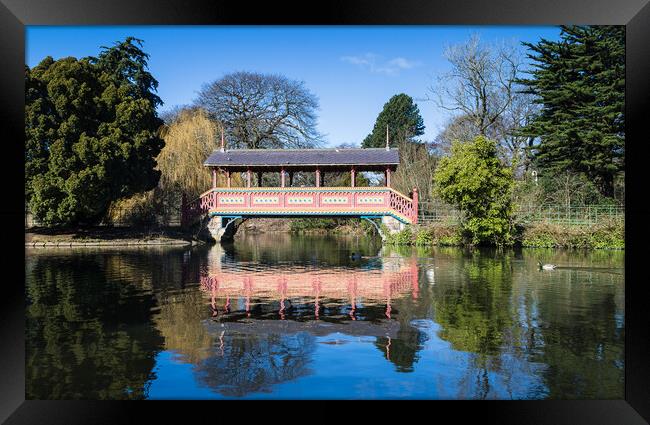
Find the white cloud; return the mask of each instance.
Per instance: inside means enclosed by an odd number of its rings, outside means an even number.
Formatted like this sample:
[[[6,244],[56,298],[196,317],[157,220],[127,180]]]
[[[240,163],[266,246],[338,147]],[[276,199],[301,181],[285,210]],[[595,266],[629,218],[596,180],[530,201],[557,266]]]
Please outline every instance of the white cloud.
[[[405,58],[401,57],[396,57],[388,62],[389,64],[401,69],[410,69],[414,67],[419,65],[421,63],[414,61],[410,61]]]
[[[345,62],[355,65],[368,70],[372,73],[388,75],[398,75],[400,71],[413,68],[420,65],[421,63],[417,61],[412,61],[402,57],[396,57],[385,61],[382,56],[377,55],[373,53],[366,53],[358,56],[342,56],[340,59]]]
[[[375,63],[376,55],[369,53],[364,54],[366,55],[358,56],[345,56],[341,57],[341,60],[356,65],[367,66],[371,66]]]

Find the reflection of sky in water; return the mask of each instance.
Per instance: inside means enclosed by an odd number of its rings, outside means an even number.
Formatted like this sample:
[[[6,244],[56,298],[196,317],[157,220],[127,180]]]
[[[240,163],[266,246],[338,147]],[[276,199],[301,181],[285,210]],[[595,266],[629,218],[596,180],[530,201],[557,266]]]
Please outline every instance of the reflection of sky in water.
[[[384,358],[374,345],[375,338],[353,336],[337,333],[315,339],[315,349],[307,366],[311,373],[293,380],[276,384],[271,392],[253,392],[244,397],[254,399],[297,398],[410,398],[454,399],[464,392],[461,384],[464,378],[463,373],[470,369],[473,355],[451,349],[450,344],[436,336],[439,326],[429,320],[419,320],[411,323],[426,334],[426,342],[419,353],[416,373],[395,374],[395,366]],[[149,397],[153,399],[180,398],[195,399],[238,398],[224,396],[217,391],[198,382],[195,367],[183,362],[182,357],[168,351],[163,351],[157,355],[155,372],[157,377],[150,385]],[[530,364],[505,354],[502,359],[509,369],[508,377],[489,371],[487,378],[490,388],[486,398],[508,399],[539,398],[542,394],[531,394],[531,389],[543,389],[543,382],[533,373],[544,366],[537,364]],[[478,395],[472,391],[464,393],[466,398],[474,398]]]

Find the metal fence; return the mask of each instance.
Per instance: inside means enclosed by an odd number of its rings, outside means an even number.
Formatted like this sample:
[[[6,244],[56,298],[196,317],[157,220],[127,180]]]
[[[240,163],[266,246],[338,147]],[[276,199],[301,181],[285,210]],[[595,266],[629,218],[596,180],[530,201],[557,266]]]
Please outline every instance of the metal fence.
[[[624,221],[625,215],[625,206],[609,205],[592,205],[576,206],[554,205],[542,205],[540,206],[518,206],[515,211],[515,221],[521,224],[548,223],[570,225],[591,225],[611,221]],[[450,205],[434,202],[422,202],[419,206],[419,223],[424,224],[442,223],[453,224],[458,223],[462,217],[462,213]]]
[[[572,225],[591,225],[609,221],[624,221],[625,213],[625,206],[606,205],[569,206],[557,205],[543,205],[541,206],[519,206],[515,212],[515,221],[522,224],[545,223]],[[168,210],[159,212],[154,216],[137,216],[137,211],[124,209],[112,212],[114,219],[110,221],[106,220],[98,225],[103,226],[126,227],[136,224],[154,226],[181,226],[181,214],[179,209],[169,208]],[[418,222],[423,225],[432,224],[457,224],[462,219],[462,213],[450,205],[437,202],[419,202]],[[25,229],[43,225],[26,210],[25,215]]]
[[[516,221],[523,224],[536,223],[551,223],[571,225],[591,225],[609,221],[624,221],[625,217],[625,206],[608,205],[564,206],[558,205],[544,205],[537,207],[519,207],[515,214]]]
[[[454,224],[458,223],[462,217],[462,213],[450,205],[437,202],[418,202],[418,223],[424,225],[437,223]]]

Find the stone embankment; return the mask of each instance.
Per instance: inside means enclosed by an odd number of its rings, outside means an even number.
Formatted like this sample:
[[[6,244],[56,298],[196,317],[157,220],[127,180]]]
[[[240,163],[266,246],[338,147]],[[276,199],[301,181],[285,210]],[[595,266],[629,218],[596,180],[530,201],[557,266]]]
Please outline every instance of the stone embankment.
[[[155,230],[123,228],[102,228],[57,230],[40,228],[42,229],[26,229],[25,234],[25,246],[31,248],[64,247],[98,247],[105,246],[109,247],[122,246],[187,246],[201,243],[177,229],[159,229]]]

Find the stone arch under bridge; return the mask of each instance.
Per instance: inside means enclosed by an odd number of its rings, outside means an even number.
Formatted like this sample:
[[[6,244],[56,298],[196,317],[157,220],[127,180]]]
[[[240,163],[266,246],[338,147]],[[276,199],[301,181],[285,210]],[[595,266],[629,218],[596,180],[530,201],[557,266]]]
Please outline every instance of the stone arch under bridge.
[[[240,226],[246,221],[252,218],[257,218],[254,216],[239,216],[207,215],[205,222],[204,227],[198,231],[203,233],[203,238],[216,242],[226,243],[232,241]],[[353,218],[365,219],[372,224],[384,242],[387,237],[386,232],[393,234],[403,230],[408,224],[402,222],[390,216],[361,216]],[[289,219],[298,217],[303,218],[314,218],[314,216],[285,216],[281,218]],[[379,225],[376,221],[380,221]]]

